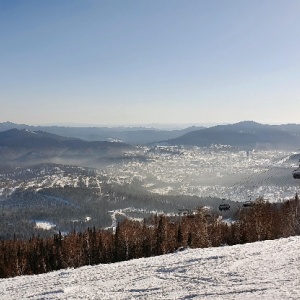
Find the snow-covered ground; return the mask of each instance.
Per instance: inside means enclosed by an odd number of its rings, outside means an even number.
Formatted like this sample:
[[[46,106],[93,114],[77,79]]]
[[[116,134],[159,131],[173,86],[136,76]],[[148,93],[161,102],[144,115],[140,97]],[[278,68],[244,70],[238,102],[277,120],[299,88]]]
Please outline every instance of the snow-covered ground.
[[[0,299],[117,299],[269,299],[300,299],[300,237],[292,237],[284,239],[241,245],[202,249],[190,249],[172,254],[106,265],[90,266],[77,269],[69,269],[36,276],[26,276],[0,280]]]
[[[29,169],[13,172],[10,174],[0,174],[0,196],[9,196],[18,189],[28,190],[29,189],[37,191],[48,188],[71,187],[89,187],[100,193],[101,193],[101,180],[97,171],[90,171],[91,175],[82,174],[83,172],[88,173],[89,168],[75,167],[68,167],[68,170],[63,170],[58,167],[54,167],[50,165],[48,168],[42,166],[38,168]]]
[[[56,227],[57,226],[53,223],[48,221],[39,220],[35,220],[37,221],[34,221],[36,225],[35,224],[36,228],[44,229],[45,230],[49,230]]]

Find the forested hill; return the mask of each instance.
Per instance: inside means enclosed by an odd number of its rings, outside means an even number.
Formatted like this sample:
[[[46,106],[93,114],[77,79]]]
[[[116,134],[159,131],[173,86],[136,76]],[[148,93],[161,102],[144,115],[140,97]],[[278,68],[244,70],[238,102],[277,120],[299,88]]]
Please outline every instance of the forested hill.
[[[43,161],[49,161],[53,158],[65,158],[72,159],[85,158],[85,159],[110,155],[116,155],[121,153],[125,150],[132,149],[128,144],[117,142],[98,141],[92,142],[85,141],[75,138],[69,138],[56,135],[42,131],[30,131],[26,129],[11,129],[6,131],[0,132],[0,162],[18,161],[18,162],[35,160],[35,163]]]
[[[189,145],[207,147],[220,144],[249,150],[254,149],[278,149],[295,150],[300,148],[300,125],[295,124],[293,125],[265,125],[250,121],[247,121],[228,125],[220,125],[187,133],[178,138],[170,139],[164,142],[173,145]]]
[[[37,147],[41,148],[56,147],[56,148],[63,147],[76,147],[80,148],[91,147],[123,147],[128,145],[121,143],[103,141],[99,141],[89,142],[76,138],[70,138],[61,136],[43,131],[31,131],[24,129],[12,129],[0,133],[0,146],[5,147],[26,147],[30,148]]]

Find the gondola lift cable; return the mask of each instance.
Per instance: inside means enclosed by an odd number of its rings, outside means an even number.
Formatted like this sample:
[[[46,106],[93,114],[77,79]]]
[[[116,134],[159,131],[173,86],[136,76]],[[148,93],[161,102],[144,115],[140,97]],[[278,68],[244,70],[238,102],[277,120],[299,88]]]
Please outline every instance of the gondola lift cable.
[[[232,185],[231,188],[239,186],[241,186],[243,182],[244,184],[250,181],[251,178],[254,177],[262,175],[278,167],[278,163],[282,163],[281,164],[291,157],[292,154],[299,154],[296,152],[300,152],[300,148],[295,151],[279,159],[266,167],[268,168],[266,169],[261,172],[254,173],[239,181]],[[253,189],[257,186],[266,181],[270,179],[292,167],[293,166],[289,166],[287,167],[286,167],[282,170],[264,179],[252,186]],[[222,194],[222,204],[219,205],[219,210],[221,211],[230,209],[230,205],[225,203],[226,199],[224,196],[225,195],[225,191],[223,191]],[[249,203],[253,203],[250,197],[250,200],[246,200],[246,206],[251,206],[253,205]],[[299,168],[293,172],[293,176],[294,176],[294,172],[299,172],[299,180],[300,178],[300,166],[299,164]]]

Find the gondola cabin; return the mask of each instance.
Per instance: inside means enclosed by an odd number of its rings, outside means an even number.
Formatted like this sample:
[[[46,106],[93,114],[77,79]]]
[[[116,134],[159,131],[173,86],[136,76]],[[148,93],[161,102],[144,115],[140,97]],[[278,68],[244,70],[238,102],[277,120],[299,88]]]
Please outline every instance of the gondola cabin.
[[[294,179],[300,179],[300,168],[299,168],[295,170],[294,170],[292,174]]]
[[[221,211],[225,211],[230,210],[230,205],[228,204],[220,204],[219,207],[220,212]]]
[[[251,207],[255,204],[254,203],[250,201],[247,201],[243,203],[243,207]]]

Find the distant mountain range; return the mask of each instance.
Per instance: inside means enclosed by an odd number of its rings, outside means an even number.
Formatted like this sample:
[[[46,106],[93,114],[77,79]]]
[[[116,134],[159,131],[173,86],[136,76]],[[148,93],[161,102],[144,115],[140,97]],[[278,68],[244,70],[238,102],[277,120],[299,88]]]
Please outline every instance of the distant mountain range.
[[[55,155],[73,157],[81,157],[90,155],[95,156],[103,156],[109,153],[115,153],[123,149],[130,147],[128,144],[158,144],[179,145],[209,147],[213,145],[226,145],[246,150],[259,149],[275,149],[298,150],[300,147],[300,124],[270,125],[261,124],[251,121],[245,121],[234,124],[224,125],[219,125],[207,128],[199,127],[191,127],[180,130],[166,130],[150,129],[139,127],[134,128],[124,127],[111,128],[85,127],[69,127],[49,126],[49,127],[21,125],[8,122],[0,123],[0,140],[1,154],[3,154],[3,147],[10,147],[9,155],[13,155],[14,151],[23,149],[24,155],[28,155],[24,159],[31,157],[43,155],[52,151]],[[39,150],[42,154],[38,153]]]
[[[300,148],[300,124],[274,125],[265,125],[250,121],[245,121],[234,124],[226,125],[220,125],[187,133],[177,138],[167,140],[162,142],[172,145],[188,145],[204,147],[208,147],[212,145],[227,145],[244,149],[279,149],[296,150]]]
[[[179,137],[186,133],[204,128],[205,127],[194,126],[179,130],[161,130],[153,128],[137,127],[116,127],[112,128],[104,127],[75,127],[53,126],[31,126],[23,124],[17,124],[9,122],[0,123],[0,131],[5,131],[11,129],[26,129],[32,131],[43,131],[61,136],[77,138],[88,141],[119,141],[133,145],[140,144],[146,144]]]
[[[15,162],[23,163],[36,161],[34,162],[37,163],[45,161],[58,160],[75,160],[73,161],[94,159],[106,156],[116,156],[121,155],[123,151],[133,148],[127,144],[118,142],[96,141],[90,142],[74,138],[64,137],[42,131],[31,131],[27,129],[11,129],[6,131],[0,132],[0,163]]]

